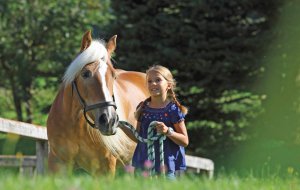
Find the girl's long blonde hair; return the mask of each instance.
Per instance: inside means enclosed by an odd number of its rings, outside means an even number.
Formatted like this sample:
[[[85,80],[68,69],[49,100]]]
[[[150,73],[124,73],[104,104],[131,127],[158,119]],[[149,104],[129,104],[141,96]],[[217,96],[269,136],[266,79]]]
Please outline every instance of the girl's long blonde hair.
[[[157,72],[163,76],[171,85],[170,84],[170,88],[167,93],[167,97],[175,103],[179,108],[183,114],[187,114],[188,113],[188,109],[185,106],[181,105],[177,98],[175,93],[174,90],[176,87],[176,82],[172,74],[169,69],[163,66],[159,65],[155,65],[151,67],[146,71],[146,77],[148,77],[148,73],[151,71],[153,71]],[[135,113],[135,118],[137,119],[139,118],[144,106],[144,103],[140,104],[142,105],[139,105]],[[148,99],[150,99],[149,97]]]

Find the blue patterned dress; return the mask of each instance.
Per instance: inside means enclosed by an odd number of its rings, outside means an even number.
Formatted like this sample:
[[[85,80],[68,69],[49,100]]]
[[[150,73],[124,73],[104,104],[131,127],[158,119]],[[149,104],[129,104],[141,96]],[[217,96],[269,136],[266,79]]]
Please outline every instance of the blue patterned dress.
[[[184,120],[185,115],[181,112],[179,108],[175,103],[171,102],[164,108],[152,108],[147,105],[148,102],[146,102],[139,120],[141,123],[139,134],[142,138],[147,138],[147,132],[149,125],[152,121],[158,121],[163,122],[166,126],[171,127],[175,130],[173,125]],[[164,143],[164,161],[166,168],[166,174],[175,174],[175,171],[180,170],[186,170],[185,153],[185,148],[176,144],[171,140],[167,137]],[[143,170],[145,169],[144,165],[147,158],[147,143],[138,142],[137,146],[134,153],[132,163],[134,167]],[[159,143],[157,140],[154,144],[155,150],[155,168],[156,172],[160,173],[159,148]]]

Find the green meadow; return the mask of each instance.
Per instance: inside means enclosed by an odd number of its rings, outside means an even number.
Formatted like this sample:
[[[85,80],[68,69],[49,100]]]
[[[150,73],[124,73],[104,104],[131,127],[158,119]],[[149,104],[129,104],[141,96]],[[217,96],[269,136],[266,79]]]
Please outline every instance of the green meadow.
[[[213,179],[209,179],[197,176],[191,177],[185,177],[175,181],[171,181],[163,179],[137,178],[127,175],[120,177],[116,177],[114,180],[103,177],[79,176],[42,176],[28,177],[12,174],[0,174],[0,182],[1,180],[0,188],[8,190],[12,189],[33,190],[35,189],[40,190],[52,190],[56,189],[65,190],[107,190],[123,190],[121,189],[139,190],[143,189],[148,190],[159,190],[163,189],[178,190],[296,190],[300,188],[300,181],[298,177],[294,176],[289,176],[285,178],[271,177],[266,178],[244,177],[243,178],[232,175],[217,176]]]

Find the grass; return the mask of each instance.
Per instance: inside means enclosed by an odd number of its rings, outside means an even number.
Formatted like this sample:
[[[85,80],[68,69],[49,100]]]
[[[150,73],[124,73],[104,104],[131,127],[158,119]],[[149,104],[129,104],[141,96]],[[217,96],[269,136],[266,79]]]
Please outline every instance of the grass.
[[[300,189],[300,180],[295,176],[291,176],[284,178],[274,177],[265,179],[252,177],[240,177],[233,175],[228,176],[222,175],[218,176],[211,180],[203,177],[195,176],[188,176],[175,181],[171,181],[159,178],[157,179],[144,178],[140,177],[135,177],[128,175],[117,176],[114,180],[106,177],[92,177],[88,175],[50,176],[38,176],[28,177],[13,173],[0,171],[0,185],[1,189],[13,189],[32,190],[36,189],[41,190],[50,190],[54,189],[65,190],[123,190],[127,189],[134,190],[161,190],[165,189],[176,190],[295,190]]]

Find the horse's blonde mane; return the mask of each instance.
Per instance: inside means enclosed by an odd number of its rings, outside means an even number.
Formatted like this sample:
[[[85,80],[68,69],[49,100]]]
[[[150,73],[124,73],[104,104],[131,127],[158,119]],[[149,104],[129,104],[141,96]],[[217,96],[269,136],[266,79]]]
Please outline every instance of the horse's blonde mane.
[[[96,61],[100,61],[101,64],[101,60],[104,56],[105,59],[104,62],[106,62],[108,58],[108,53],[105,46],[105,42],[101,40],[93,40],[88,48],[79,54],[72,62],[67,69],[63,77],[63,83],[66,84],[70,84],[76,77],[83,67],[89,63]]]

